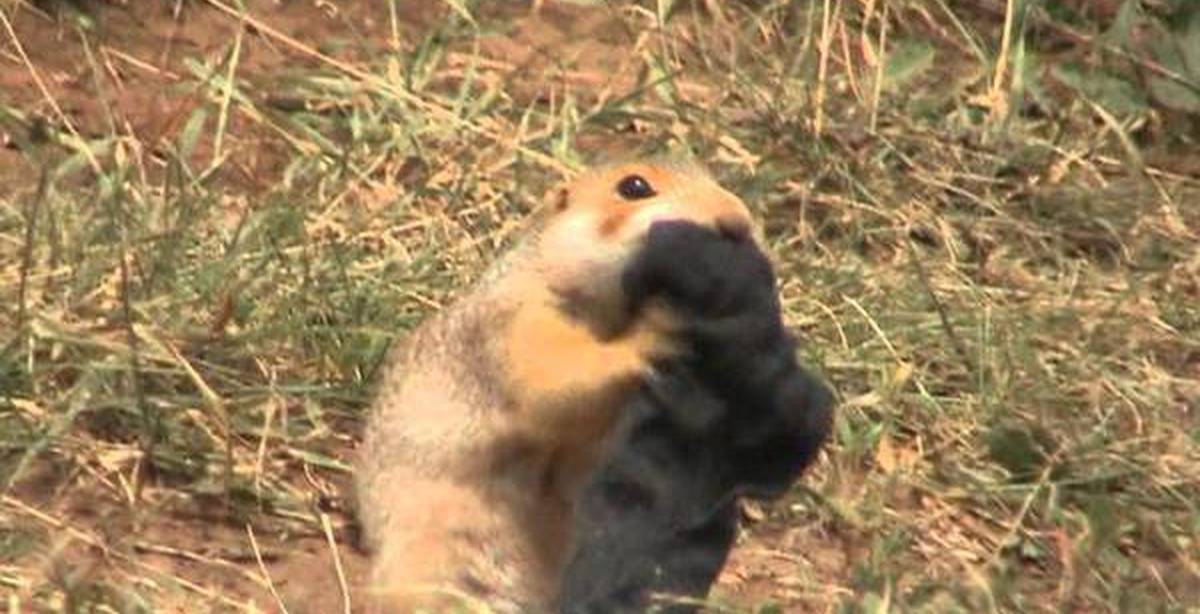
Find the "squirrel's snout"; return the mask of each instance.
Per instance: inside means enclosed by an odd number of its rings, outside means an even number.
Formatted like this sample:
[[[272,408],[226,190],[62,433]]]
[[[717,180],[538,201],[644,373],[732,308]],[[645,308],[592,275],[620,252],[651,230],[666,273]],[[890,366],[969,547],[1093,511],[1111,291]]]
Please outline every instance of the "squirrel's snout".
[[[715,221],[716,229],[726,238],[736,241],[744,241],[749,239],[751,234],[751,222],[746,218],[739,215],[725,215],[718,217]]]

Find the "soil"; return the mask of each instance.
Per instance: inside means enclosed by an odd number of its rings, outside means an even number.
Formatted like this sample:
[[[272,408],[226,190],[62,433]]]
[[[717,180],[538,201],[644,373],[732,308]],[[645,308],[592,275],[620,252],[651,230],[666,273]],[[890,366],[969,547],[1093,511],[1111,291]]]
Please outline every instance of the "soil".
[[[24,529],[69,537],[45,572],[79,576],[81,571],[129,581],[187,585],[183,591],[162,590],[158,611],[194,611],[198,593],[212,603],[253,602],[270,612],[279,609],[266,577],[292,612],[323,613],[344,611],[335,555],[353,595],[368,561],[353,545],[345,484],[333,485],[326,503],[333,541],[307,524],[259,513],[232,517],[221,507],[172,490],[147,488],[133,504],[116,484],[102,489],[91,476],[64,474],[40,466],[4,498],[22,511]],[[211,94],[196,86],[195,67],[219,65],[239,29],[236,13],[220,9],[235,2],[125,0],[58,2],[18,0],[4,6],[21,48],[8,36],[0,37],[0,110],[21,110],[24,121],[0,123],[0,193],[33,193],[47,127],[88,137],[121,133],[150,151],[171,146],[191,112]],[[519,2],[485,3],[481,23],[508,24],[484,38],[481,53],[507,72],[514,95],[534,99],[573,86],[584,95],[601,96],[633,78],[639,62],[627,51],[638,35],[613,16],[611,7],[590,8],[574,3],[546,1],[538,12]],[[257,25],[246,30],[238,70],[242,79],[265,83],[282,74],[319,65],[311,51],[350,61],[385,53],[396,44],[385,3],[306,0],[244,0]],[[715,594],[742,603],[776,602],[790,612],[798,602],[831,604],[839,594],[836,586],[800,582],[797,578],[840,577],[851,563],[836,539],[776,519],[753,522],[726,568]],[[288,153],[287,146],[241,116],[233,116],[231,158],[218,179],[231,191],[249,193],[266,188],[277,178]],[[450,4],[425,0],[399,0],[399,46],[410,47]],[[262,24],[308,48],[293,48],[260,28]],[[247,527],[253,527],[259,553],[255,554]],[[596,149],[617,146],[613,143],[593,143]],[[195,156],[209,155],[202,144]]]

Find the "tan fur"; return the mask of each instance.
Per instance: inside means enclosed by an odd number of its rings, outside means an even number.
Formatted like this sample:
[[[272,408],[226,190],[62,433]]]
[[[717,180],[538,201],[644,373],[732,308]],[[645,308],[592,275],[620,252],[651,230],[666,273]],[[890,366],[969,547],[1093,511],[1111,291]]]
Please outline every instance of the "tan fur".
[[[459,301],[418,328],[394,351],[370,414],[358,469],[359,514],[375,558],[371,592],[376,609],[392,613],[453,604],[486,603],[493,612],[539,611],[550,607],[557,578],[571,547],[570,521],[574,496],[595,465],[619,409],[649,369],[649,359],[674,353],[670,314],[658,308],[629,323],[620,286],[620,274],[655,219],[685,219],[711,226],[752,226],[743,203],[694,167],[635,162],[596,170],[562,188],[527,237]],[[641,174],[657,191],[656,197],[629,202],[617,194],[616,183],[629,174]]]

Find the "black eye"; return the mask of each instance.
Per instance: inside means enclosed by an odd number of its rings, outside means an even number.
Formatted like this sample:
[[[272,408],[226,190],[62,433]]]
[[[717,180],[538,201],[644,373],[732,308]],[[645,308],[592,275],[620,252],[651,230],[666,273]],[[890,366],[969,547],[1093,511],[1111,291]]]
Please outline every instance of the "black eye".
[[[627,200],[639,200],[653,197],[657,194],[653,188],[646,179],[639,175],[628,175],[620,180],[617,186],[617,191],[620,196]]]

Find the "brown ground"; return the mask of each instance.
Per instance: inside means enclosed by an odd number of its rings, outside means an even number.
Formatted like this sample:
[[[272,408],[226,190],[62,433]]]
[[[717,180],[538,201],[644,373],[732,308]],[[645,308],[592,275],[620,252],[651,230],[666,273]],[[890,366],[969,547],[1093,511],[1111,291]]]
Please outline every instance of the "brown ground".
[[[219,610],[236,609],[250,600],[269,611],[276,607],[265,576],[290,604],[290,612],[340,612],[342,600],[329,541],[308,524],[266,513],[228,514],[220,500],[206,501],[148,485],[134,507],[119,483],[79,473],[58,476],[51,467],[35,467],[4,498],[5,510],[21,524],[61,538],[62,549],[44,565],[46,574],[62,575],[65,583],[86,581],[89,573],[120,580],[159,578],[164,585],[183,584],[174,609],[192,612],[201,593]],[[61,129],[69,127],[86,137],[118,132],[151,149],[175,140],[190,112],[204,102],[187,60],[217,64],[237,30],[237,17],[220,9],[219,2],[134,0],[84,3],[94,20],[91,48],[83,45],[70,7],[21,1],[3,3],[22,48],[18,50],[7,35],[0,46],[0,103]],[[641,63],[623,52],[637,35],[604,10],[548,1],[538,15],[521,3],[485,3],[485,13],[516,28],[484,39],[483,55],[508,74],[510,94],[531,99],[571,92],[584,97],[613,95]],[[255,21],[244,37],[239,77],[264,86],[260,95],[269,104],[288,104],[287,100],[272,101],[271,84],[297,69],[319,70],[318,52],[349,61],[388,51],[395,43],[384,3],[248,0],[245,5]],[[756,524],[728,566],[719,592],[755,604],[770,596],[785,605],[801,594],[809,604],[822,593],[827,604],[841,592],[837,586],[802,584],[795,577],[840,577],[851,563],[848,551],[795,546],[813,538],[809,529],[769,519]],[[252,195],[277,179],[289,147],[260,122],[236,114],[229,129],[231,161],[219,171],[228,190]],[[328,511],[341,563],[351,586],[361,577],[367,562],[350,544],[345,484],[331,486],[314,476],[314,491],[330,495],[313,509]],[[37,172],[16,149],[41,137],[33,130],[28,133],[0,132],[0,191],[32,191]],[[444,5],[428,0],[401,0],[399,46],[406,50]],[[261,573],[246,527],[253,526],[266,574]],[[353,451],[350,438],[342,448],[327,452],[346,462]],[[42,92],[23,59],[23,50],[48,90]],[[614,141],[589,143],[592,149],[615,148]],[[211,144],[202,143],[195,155],[209,156]]]

